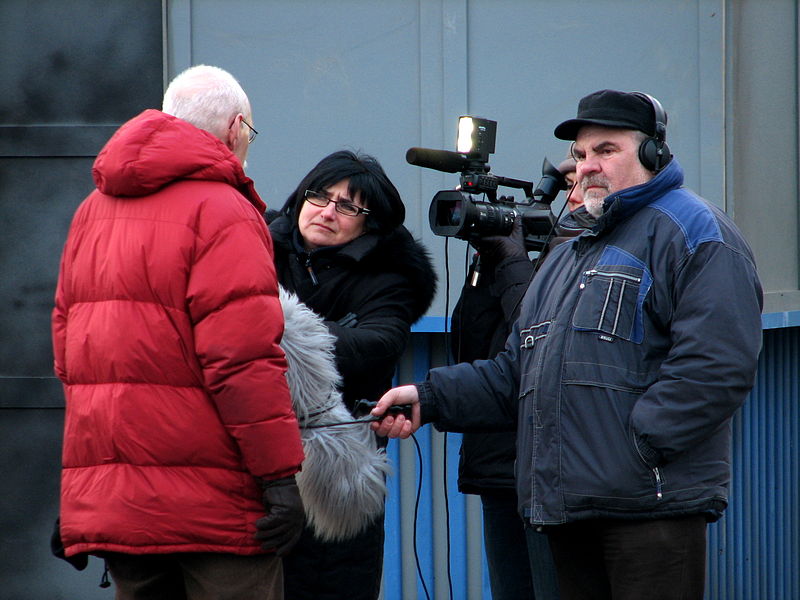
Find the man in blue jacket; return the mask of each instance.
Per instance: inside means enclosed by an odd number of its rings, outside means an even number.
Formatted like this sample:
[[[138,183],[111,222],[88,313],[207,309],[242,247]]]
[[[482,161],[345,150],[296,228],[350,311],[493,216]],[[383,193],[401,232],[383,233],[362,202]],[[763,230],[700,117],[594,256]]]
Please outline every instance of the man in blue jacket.
[[[500,429],[515,421],[517,430],[516,481],[520,512],[528,525],[527,535],[548,534],[557,568],[562,599],[702,599],[705,581],[706,523],[719,519],[727,504],[730,475],[731,419],[753,386],[761,343],[762,292],[750,248],[728,215],[683,187],[683,171],[666,146],[666,114],[657,100],[647,94],[602,90],[581,99],[576,117],[558,125],[555,137],[574,141],[572,150],[585,205],[598,222],[592,229],[554,249],[529,287],[504,351],[495,358],[430,370],[426,382],[389,390],[372,413],[381,417],[391,404],[412,404],[412,418],[387,416],[373,427],[379,434],[403,438],[428,421],[445,431]]]

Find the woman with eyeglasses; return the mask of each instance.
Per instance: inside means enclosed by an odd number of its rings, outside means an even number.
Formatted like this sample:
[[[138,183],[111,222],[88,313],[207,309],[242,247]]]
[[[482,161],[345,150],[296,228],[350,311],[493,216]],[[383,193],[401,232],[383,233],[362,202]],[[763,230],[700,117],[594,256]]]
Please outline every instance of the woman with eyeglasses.
[[[325,324],[336,339],[335,358],[342,381],[342,397],[351,413],[358,399],[377,400],[391,385],[395,368],[409,338],[411,325],[426,312],[435,294],[436,278],[428,253],[403,225],[405,208],[398,192],[376,159],[371,156],[340,150],[322,159],[302,180],[278,214],[268,214],[273,241],[279,282],[324,319]],[[355,537],[342,541],[320,541],[307,526],[298,544],[283,561],[286,599],[375,599],[379,596],[383,559],[384,527],[382,516]]]

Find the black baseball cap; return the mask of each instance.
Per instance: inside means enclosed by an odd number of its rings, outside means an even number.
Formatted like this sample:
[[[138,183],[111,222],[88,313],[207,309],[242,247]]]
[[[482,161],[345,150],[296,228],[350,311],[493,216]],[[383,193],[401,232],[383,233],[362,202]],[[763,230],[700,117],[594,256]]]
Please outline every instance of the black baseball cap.
[[[563,122],[555,128],[554,134],[557,138],[565,140],[575,140],[579,129],[585,125],[598,125],[607,127],[628,129],[641,131],[650,136],[655,135],[655,109],[647,98],[639,94],[606,89],[589,94],[581,99],[578,106],[577,117]]]

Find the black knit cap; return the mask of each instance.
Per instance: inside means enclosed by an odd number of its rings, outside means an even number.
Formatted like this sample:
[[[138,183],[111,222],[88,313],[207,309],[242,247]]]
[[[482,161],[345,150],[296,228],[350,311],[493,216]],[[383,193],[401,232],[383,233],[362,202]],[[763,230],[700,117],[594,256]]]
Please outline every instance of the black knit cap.
[[[641,131],[650,136],[655,135],[655,117],[653,105],[645,98],[636,94],[612,90],[601,90],[588,95],[581,99],[578,106],[577,117],[563,122],[555,128],[554,134],[557,138],[565,140],[575,140],[580,127],[587,125],[598,125],[608,127],[628,129]]]

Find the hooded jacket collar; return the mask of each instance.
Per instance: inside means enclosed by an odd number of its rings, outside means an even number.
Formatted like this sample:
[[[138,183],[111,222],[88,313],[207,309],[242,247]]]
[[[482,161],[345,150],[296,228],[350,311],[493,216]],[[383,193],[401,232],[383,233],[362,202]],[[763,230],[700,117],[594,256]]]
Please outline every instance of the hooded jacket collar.
[[[593,233],[598,234],[611,229],[646,206],[657,200],[670,191],[683,185],[684,173],[677,160],[673,159],[667,166],[652,179],[645,183],[624,189],[607,197],[604,201],[604,211],[597,223],[592,229]]]
[[[297,241],[297,227],[287,215],[272,211],[265,216],[278,254],[282,252],[294,254],[303,260],[310,259],[309,267],[316,268],[323,262],[340,262],[349,261],[361,273],[371,273],[394,272],[403,274],[411,282],[415,292],[413,303],[414,320],[419,319],[430,306],[435,295],[437,278],[429,253],[422,244],[416,241],[408,230],[402,225],[383,236],[373,232],[368,232],[344,245],[323,248],[307,253]]]
[[[207,131],[202,130],[183,120],[154,109],[148,109],[121,126],[97,156],[92,172],[97,189],[104,194],[125,197],[136,197],[149,195],[174,182],[182,179],[224,182],[236,188],[263,214],[266,207],[256,191],[252,179],[246,176],[239,160],[223,142]]]

